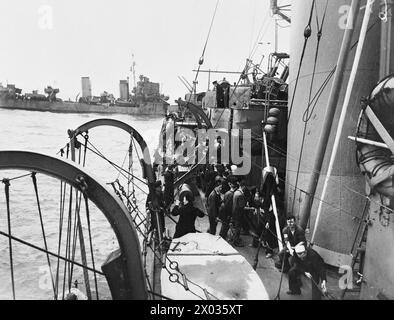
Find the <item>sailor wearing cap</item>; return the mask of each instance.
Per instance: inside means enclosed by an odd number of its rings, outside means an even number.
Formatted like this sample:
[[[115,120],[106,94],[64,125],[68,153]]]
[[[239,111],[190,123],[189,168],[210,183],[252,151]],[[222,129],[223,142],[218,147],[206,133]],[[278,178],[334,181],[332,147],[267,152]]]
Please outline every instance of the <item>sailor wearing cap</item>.
[[[219,210],[219,214],[220,218],[222,221],[222,226],[219,234],[223,239],[227,240],[228,238],[228,233],[230,226],[230,221],[232,217],[234,192],[238,189],[239,186],[236,177],[230,175],[227,180],[228,183],[230,188],[224,195],[223,202]]]
[[[289,288],[287,294],[292,295],[300,295],[301,293],[300,284],[298,280],[298,275],[303,273],[311,280],[312,284],[312,300],[321,300],[321,292],[326,293],[326,272],[324,264],[324,261],[318,253],[314,250],[310,248],[306,248],[304,244],[299,244],[294,247],[295,256],[294,254],[294,262],[288,274]],[[321,289],[318,287],[321,280]]]

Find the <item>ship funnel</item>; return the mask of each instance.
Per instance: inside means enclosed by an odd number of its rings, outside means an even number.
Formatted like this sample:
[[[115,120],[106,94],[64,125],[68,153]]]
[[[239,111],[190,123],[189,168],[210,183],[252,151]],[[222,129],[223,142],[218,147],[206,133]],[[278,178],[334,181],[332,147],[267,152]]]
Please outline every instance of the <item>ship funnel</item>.
[[[82,84],[82,98],[87,98],[92,97],[92,95],[91,82],[89,77],[83,77],[81,78]]]
[[[119,86],[120,92],[120,100],[128,101],[129,99],[129,84],[127,80],[120,80]]]

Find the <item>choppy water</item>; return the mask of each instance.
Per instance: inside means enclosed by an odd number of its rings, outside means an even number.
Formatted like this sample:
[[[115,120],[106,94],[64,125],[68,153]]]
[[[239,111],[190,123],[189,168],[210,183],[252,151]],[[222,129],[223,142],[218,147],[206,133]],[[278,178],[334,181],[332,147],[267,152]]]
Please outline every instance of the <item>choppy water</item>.
[[[65,146],[68,140],[67,130],[76,128],[89,121],[100,118],[108,118],[120,120],[129,124],[142,134],[152,154],[158,143],[158,136],[161,128],[162,118],[142,117],[119,115],[77,114],[62,114],[0,109],[0,150],[28,150],[59,157],[58,151]],[[16,299],[53,299],[53,292],[46,254],[16,242],[12,243]],[[13,235],[43,248],[44,244],[36,199],[31,176],[10,181],[10,198],[11,226]],[[59,235],[60,195],[60,181],[38,173],[37,177],[41,209],[43,216],[49,251],[57,252]],[[127,133],[117,128],[103,127],[92,129],[89,133],[89,141],[99,150],[112,161],[120,165],[124,163],[127,167],[127,155],[130,139]],[[93,244],[96,262],[96,269],[100,269],[102,263],[111,251],[117,248],[117,242],[112,230],[102,213],[90,204]],[[9,247],[8,238],[0,235],[0,299],[12,299],[12,295]],[[109,164],[88,151],[85,169],[94,174],[104,184],[115,180],[120,175]],[[0,182],[0,231],[8,233],[8,224],[4,184]],[[104,277],[99,277],[100,298],[107,298],[109,294]],[[15,171],[0,171],[0,179],[16,177],[29,172]],[[146,197],[146,187],[140,184],[142,190],[136,189],[136,196],[140,204],[144,204]],[[76,267],[73,279],[83,283],[84,280],[80,269]],[[51,257],[52,273],[55,277],[57,259]],[[141,170],[139,164],[134,163],[133,168],[136,175],[141,177]],[[64,278],[64,263],[60,263],[59,280]],[[63,231],[62,244],[65,248],[66,239]],[[82,223],[86,231],[86,222],[82,216]],[[93,276],[90,272],[91,284],[93,289]],[[67,228],[66,218],[62,227]],[[76,260],[80,261],[77,248]],[[62,286],[59,290],[61,296]],[[90,266],[92,261],[88,260]]]

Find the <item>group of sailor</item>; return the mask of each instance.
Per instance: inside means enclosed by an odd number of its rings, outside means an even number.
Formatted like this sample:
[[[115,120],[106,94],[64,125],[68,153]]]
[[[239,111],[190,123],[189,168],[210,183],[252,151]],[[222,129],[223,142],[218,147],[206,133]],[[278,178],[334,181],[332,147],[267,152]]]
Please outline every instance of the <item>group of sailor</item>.
[[[261,189],[248,190],[245,177],[233,175],[231,166],[218,165],[209,166],[197,176],[196,184],[205,192],[207,214],[209,219],[209,227],[207,231],[213,235],[217,234],[218,222],[222,223],[218,234],[235,247],[241,247],[245,245],[240,234],[249,234],[249,231],[254,229],[252,246],[257,247],[261,245],[265,248],[266,258],[272,258],[274,253],[278,246],[278,239],[275,226],[275,216],[272,211],[271,196],[275,191],[275,185],[274,180],[267,179]],[[312,287],[312,299],[316,300],[321,298],[327,291],[326,284],[326,274],[323,260],[317,252],[308,246],[303,229],[296,224],[295,216],[287,216],[286,221],[287,226],[282,230],[284,248],[279,253],[275,265],[282,273],[288,273],[289,295],[301,295],[301,289],[302,283],[300,275],[304,274],[311,279]],[[160,217],[160,221],[165,231],[164,213],[179,217],[173,238],[179,238],[187,234],[196,232],[195,223],[197,217],[203,218],[206,214],[194,204],[194,190],[188,186],[180,190],[178,200],[174,200],[174,192],[175,166],[169,165],[162,174],[164,178],[164,193],[161,180],[155,181],[155,190],[159,205],[164,210]],[[152,197],[148,196],[147,203],[147,208]],[[260,216],[256,219],[250,219],[255,214]],[[259,225],[252,225],[257,220]]]

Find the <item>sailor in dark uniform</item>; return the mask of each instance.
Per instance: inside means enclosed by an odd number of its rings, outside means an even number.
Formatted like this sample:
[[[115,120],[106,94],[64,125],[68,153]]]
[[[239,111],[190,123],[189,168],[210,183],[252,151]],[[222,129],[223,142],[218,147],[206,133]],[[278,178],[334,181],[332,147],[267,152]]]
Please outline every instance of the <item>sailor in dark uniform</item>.
[[[283,269],[286,273],[291,266],[292,261],[292,257],[290,259],[290,265],[288,259],[288,252],[293,257],[293,249],[296,245],[301,244],[306,244],[305,231],[295,223],[295,217],[291,215],[287,217],[286,222],[287,220],[287,225],[282,231],[284,239],[284,243],[285,245],[281,252],[279,252],[279,261],[275,265],[278,269],[282,269],[282,263],[284,263]]]
[[[195,221],[197,217],[203,217],[206,215],[201,210],[193,206],[193,201],[191,193],[187,193],[180,198],[181,206],[177,205],[174,207],[171,213],[174,216],[179,216],[179,219],[177,223],[175,233],[173,238],[179,238],[189,233],[196,233],[195,225]]]
[[[167,208],[174,202],[174,178],[173,165],[169,165],[163,174],[164,178],[164,201]]]
[[[230,190],[225,193],[224,196],[223,202],[219,210],[219,217],[222,222],[222,226],[219,234],[222,238],[226,240],[228,239],[227,235],[230,227],[230,222],[232,217],[233,205],[233,199],[235,190],[237,190],[239,185],[235,176],[229,176],[228,179],[228,183],[230,187]]]
[[[303,245],[297,245],[295,248],[294,261],[292,266],[288,273],[289,289],[288,294],[293,295],[297,295],[301,294],[300,284],[298,278],[301,273],[304,273],[312,282],[312,300],[321,300],[321,292],[325,293],[327,291],[326,286],[326,272],[323,259],[321,257],[316,251],[310,248],[307,248]],[[321,289],[318,287],[321,280]]]
[[[215,179],[215,188],[210,194],[207,200],[207,204],[208,208],[207,208],[209,220],[209,228],[208,232],[213,235],[216,235],[217,221],[217,220],[219,216],[219,209],[221,205],[221,193],[222,183],[223,179],[221,177],[217,176]]]
[[[159,207],[155,209],[159,209],[159,222],[163,228],[163,233],[165,230],[165,221],[164,217],[165,207],[164,197],[162,189],[162,184],[160,180],[159,180],[154,183],[155,193],[155,195],[157,199]],[[153,208],[151,203],[152,201],[152,196],[153,195],[149,194],[146,201],[146,209],[147,211]],[[157,220],[152,217],[151,227],[151,231],[152,230],[156,228],[156,221]]]

